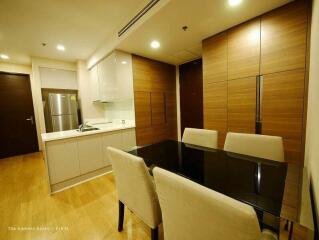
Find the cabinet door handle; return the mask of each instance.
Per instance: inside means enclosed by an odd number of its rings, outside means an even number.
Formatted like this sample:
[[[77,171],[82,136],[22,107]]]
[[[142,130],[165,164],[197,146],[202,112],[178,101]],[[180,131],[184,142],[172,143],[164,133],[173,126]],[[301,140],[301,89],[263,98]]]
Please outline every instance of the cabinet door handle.
[[[260,122],[260,75],[257,75],[256,78],[256,122]]]

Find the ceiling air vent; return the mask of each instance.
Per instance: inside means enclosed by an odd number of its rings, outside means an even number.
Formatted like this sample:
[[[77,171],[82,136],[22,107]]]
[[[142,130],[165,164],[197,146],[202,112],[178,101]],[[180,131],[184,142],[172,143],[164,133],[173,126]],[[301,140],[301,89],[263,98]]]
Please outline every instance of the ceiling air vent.
[[[119,37],[125,33],[128,30],[142,17],[153,7],[161,0],[151,0],[143,9],[126,24],[118,33],[118,37]]]

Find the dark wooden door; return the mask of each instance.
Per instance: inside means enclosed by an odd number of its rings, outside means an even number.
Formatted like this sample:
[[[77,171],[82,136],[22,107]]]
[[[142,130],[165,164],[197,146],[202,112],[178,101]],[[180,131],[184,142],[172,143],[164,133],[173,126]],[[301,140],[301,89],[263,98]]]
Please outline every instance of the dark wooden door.
[[[4,158],[6,157],[38,151],[38,146],[32,99],[30,84],[30,80],[28,75],[22,75],[3,73],[0,72],[0,158]]]
[[[183,64],[179,66],[180,85],[180,89],[181,123],[181,133],[183,134],[185,127],[199,128],[203,128],[203,81],[202,60],[200,59],[187,63]]]

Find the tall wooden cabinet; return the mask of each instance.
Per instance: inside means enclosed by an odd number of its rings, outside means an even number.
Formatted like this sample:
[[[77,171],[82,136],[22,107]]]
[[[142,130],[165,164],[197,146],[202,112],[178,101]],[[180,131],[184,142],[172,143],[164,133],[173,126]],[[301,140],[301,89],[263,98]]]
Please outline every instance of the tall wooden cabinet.
[[[260,19],[256,19],[251,21],[250,21],[233,28],[228,31],[228,80],[238,79],[243,78],[259,75],[260,45]]]
[[[169,139],[177,139],[176,99],[175,74],[175,66],[152,60],[138,56],[133,56],[133,78],[134,88],[135,110],[136,132],[136,137],[137,145],[146,145]]]
[[[203,106],[203,110],[204,128],[209,129],[216,129],[219,133],[218,146],[222,148],[227,131],[227,58],[227,32],[224,32],[203,41]]]
[[[204,128],[218,130],[221,136],[219,140],[219,147],[223,147],[226,131],[250,133],[256,133],[256,122],[260,117],[261,125],[261,134],[282,136],[284,140],[285,156],[287,161],[302,164],[302,142],[304,132],[303,125],[305,114],[305,84],[307,36],[308,27],[307,18],[307,1],[296,1],[265,14],[203,41],[203,56]]]

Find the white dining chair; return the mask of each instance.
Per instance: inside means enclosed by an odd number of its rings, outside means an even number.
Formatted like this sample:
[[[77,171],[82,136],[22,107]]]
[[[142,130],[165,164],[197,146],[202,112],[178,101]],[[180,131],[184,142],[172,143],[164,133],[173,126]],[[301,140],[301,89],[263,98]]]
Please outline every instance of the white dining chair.
[[[282,137],[255,134],[237,133],[229,132],[227,134],[224,146],[224,150],[227,151],[246,155],[258,157],[277,161],[284,162],[284,152],[283,141]]]
[[[253,208],[250,206],[200,185],[183,177],[157,167],[153,171],[157,193],[162,211],[164,234],[164,240],[205,240],[209,239],[220,240],[277,240],[276,234],[268,230],[261,232],[256,214]]]
[[[189,128],[185,128],[183,133],[182,142],[189,144],[205,147],[210,148],[217,148],[218,136],[218,132],[214,130],[203,129]]]
[[[134,156],[121,150],[109,147],[107,149],[108,156],[111,162],[115,177],[119,203],[119,214],[118,231],[123,231],[124,211],[125,206],[135,214],[146,224],[151,228],[151,240],[158,240],[158,226],[162,221],[160,208],[153,180],[142,158]]]

